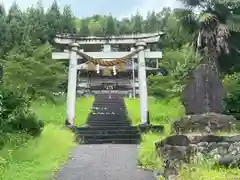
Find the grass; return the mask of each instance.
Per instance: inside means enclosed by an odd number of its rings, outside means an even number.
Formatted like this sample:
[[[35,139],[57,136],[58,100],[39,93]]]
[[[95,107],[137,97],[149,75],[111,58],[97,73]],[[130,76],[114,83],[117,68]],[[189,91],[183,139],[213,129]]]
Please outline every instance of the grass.
[[[58,169],[60,164],[64,163],[69,157],[69,152],[74,145],[73,138],[73,134],[69,131],[60,127],[55,125],[49,124],[44,129],[40,137],[33,139],[29,140],[23,145],[16,149],[10,145],[6,147],[0,151],[1,158],[5,163],[2,164],[0,172],[0,180],[12,180],[16,179],[21,180],[45,180],[53,175],[54,171]]]
[[[65,123],[66,115],[66,105],[65,101],[61,103],[54,104],[45,102],[38,101],[34,103],[33,103],[32,107],[34,111],[38,115],[40,119],[44,120],[45,123],[53,123],[58,125],[62,125]],[[77,127],[83,126],[86,122],[87,118],[92,106],[94,99],[94,97],[90,97],[82,97],[77,100],[76,105],[76,123],[75,121]]]
[[[155,125],[163,125],[169,122],[170,120],[175,119],[180,117],[184,114],[184,110],[178,98],[173,99],[169,101],[163,100],[156,100],[152,98],[149,98],[148,102],[150,118],[151,123]],[[141,123],[140,118],[140,103],[139,99],[132,99],[126,98],[125,101],[126,106],[128,111],[128,115],[132,123],[132,125],[137,125]]]
[[[203,160],[193,164],[187,165],[180,170],[180,174],[179,175],[178,180],[239,180],[240,178],[240,169],[231,169],[216,167],[214,169],[214,162],[212,161]]]
[[[56,172],[60,168],[61,164],[65,163],[69,157],[69,154],[72,148],[76,145],[74,142],[74,134],[63,126],[66,115],[65,114],[65,103],[56,105],[50,103],[42,102],[35,102],[32,107],[33,111],[35,111],[38,117],[44,120],[46,124],[43,131],[39,137],[35,138],[26,137],[26,135],[22,134],[14,137],[4,148],[0,150],[0,180],[43,180],[50,179]],[[76,111],[77,113],[77,124],[81,125],[85,123],[87,116],[89,110],[93,101],[92,97],[89,98],[80,98],[77,103],[77,108],[80,111]],[[20,140],[24,142],[24,144],[19,145]],[[26,138],[26,141],[22,140]]]
[[[171,124],[172,120],[176,119],[184,115],[184,110],[178,98],[173,99],[169,101],[163,100],[158,100],[158,101],[152,98],[149,98],[148,105],[149,106],[150,118],[151,123],[155,125],[164,125],[165,127],[165,132],[164,134],[154,133],[147,133],[142,135],[142,141],[140,145],[140,148],[138,156],[138,161],[140,166],[149,169],[158,169],[158,167],[160,167],[162,163],[156,152],[154,142],[161,140],[169,134],[170,134],[170,126],[166,126]],[[133,125],[137,125],[141,123],[140,118],[140,103],[139,99],[130,99],[126,98],[125,101],[126,106],[128,111],[129,119],[131,120],[132,124]]]
[[[140,166],[148,169],[157,170],[162,170],[162,159],[158,155],[154,143],[163,139],[170,134],[170,125],[172,121],[184,115],[184,111],[183,107],[178,99],[173,99],[169,101],[161,100],[157,101],[153,99],[149,99],[149,104],[150,116],[152,124],[157,124],[163,125],[168,128],[166,130],[163,134],[149,132],[142,135],[142,143],[141,141],[138,157],[138,161]],[[178,180],[240,180],[240,169],[229,169],[217,167],[213,169],[213,162],[206,160],[203,161],[199,161],[189,165],[187,165],[181,169],[179,175]],[[128,111],[130,119],[133,125],[136,125],[140,123],[140,107],[139,100],[126,99],[125,101]]]
[[[154,143],[154,142],[159,140],[160,136],[159,134],[153,133],[147,133],[142,135],[142,141],[140,145],[140,148],[138,156],[138,162],[140,167],[153,170],[153,169],[155,170],[162,166],[162,162],[161,160],[157,154],[156,149]]]

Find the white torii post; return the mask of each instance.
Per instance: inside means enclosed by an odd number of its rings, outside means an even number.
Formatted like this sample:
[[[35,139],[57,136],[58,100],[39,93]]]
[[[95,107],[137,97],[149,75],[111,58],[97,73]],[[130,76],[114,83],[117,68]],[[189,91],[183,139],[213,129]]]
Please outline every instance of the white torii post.
[[[76,52],[72,51],[70,51],[69,71],[68,74],[68,81],[67,98],[67,117],[66,124],[69,125],[74,126],[75,122],[75,114],[76,96],[77,78],[77,67],[78,65],[77,60],[77,56]],[[76,43],[74,43],[71,45],[73,50],[77,50],[77,47],[80,46]]]
[[[138,54],[138,70],[139,88],[140,102],[141,120],[142,124],[150,124],[149,119],[148,102],[147,82],[146,75],[145,58],[145,53],[144,51],[140,51]],[[136,45],[137,49],[143,49],[146,47],[146,43],[144,42],[137,42]]]

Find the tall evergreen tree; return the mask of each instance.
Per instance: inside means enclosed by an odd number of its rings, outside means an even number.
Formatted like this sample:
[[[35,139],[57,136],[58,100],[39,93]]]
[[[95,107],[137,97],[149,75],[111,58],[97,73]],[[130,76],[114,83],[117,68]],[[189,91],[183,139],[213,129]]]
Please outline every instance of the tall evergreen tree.
[[[87,20],[82,20],[81,23],[80,32],[79,30],[79,35],[84,36],[88,36],[90,33],[88,26],[88,24]]]
[[[49,37],[49,40],[52,44],[53,42],[53,40],[56,34],[61,32],[62,31],[61,22],[61,16],[60,9],[56,0],[54,0],[51,6],[48,10],[46,14],[46,19],[47,29],[48,27],[47,33]]]
[[[109,15],[106,20],[106,26],[105,31],[106,29],[105,34],[107,36],[111,36],[115,34],[116,34],[117,30],[116,29],[116,20],[111,16],[113,15]]]
[[[61,19],[61,23],[62,31],[65,33],[74,33],[75,31],[75,19],[74,19],[72,11],[70,6],[66,5],[65,5],[63,9],[63,13]]]
[[[132,17],[133,27],[133,33],[139,33],[143,32],[143,18],[140,14],[138,11],[136,15]]]

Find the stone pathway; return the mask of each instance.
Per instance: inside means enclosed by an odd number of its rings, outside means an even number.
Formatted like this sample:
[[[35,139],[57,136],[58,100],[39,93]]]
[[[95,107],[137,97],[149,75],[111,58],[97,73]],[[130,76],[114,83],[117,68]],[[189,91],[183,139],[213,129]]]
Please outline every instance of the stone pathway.
[[[80,139],[83,140],[82,144],[77,147],[72,154],[72,159],[61,169],[57,175],[56,180],[154,180],[153,173],[142,170],[137,167],[138,145],[140,138],[140,132],[136,127],[132,127],[128,120],[124,101],[122,96],[117,94],[112,94],[111,98],[107,95],[98,95],[95,97],[95,101],[93,105],[92,112],[89,116],[87,123],[90,126],[86,127],[77,128],[76,135],[80,136]]]
[[[72,154],[71,160],[57,173],[56,180],[155,180],[153,173],[140,169],[138,169],[137,164],[138,149],[138,145],[131,145],[109,144],[101,144],[97,145],[80,145],[76,148]]]

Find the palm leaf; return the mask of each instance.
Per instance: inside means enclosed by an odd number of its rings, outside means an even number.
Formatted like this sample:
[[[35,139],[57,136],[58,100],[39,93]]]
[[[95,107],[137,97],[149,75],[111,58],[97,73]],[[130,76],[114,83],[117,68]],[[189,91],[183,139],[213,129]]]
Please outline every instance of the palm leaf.
[[[214,14],[208,12],[204,12],[200,14],[198,18],[199,18],[199,21],[200,25],[205,25],[207,26],[214,23],[214,22],[217,23],[218,23],[218,19],[217,18]]]

